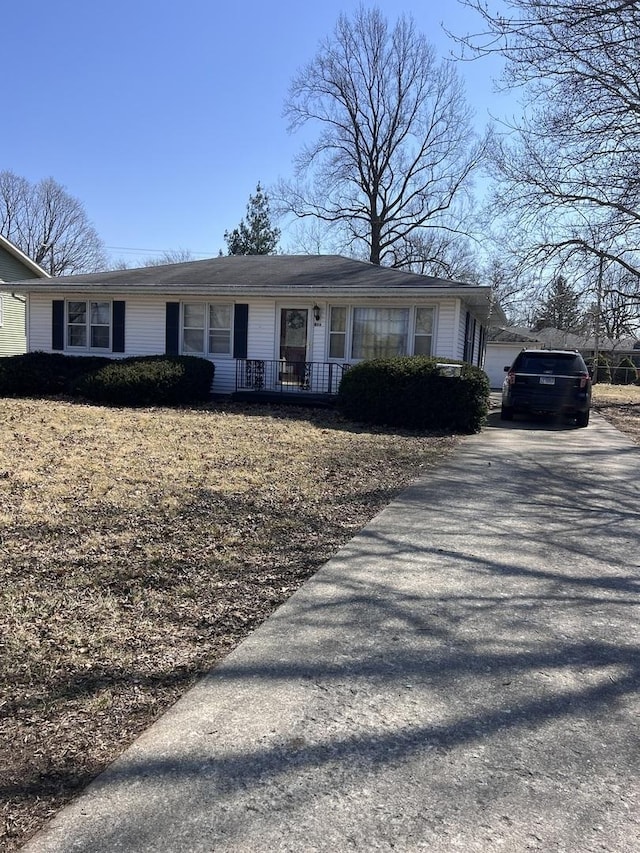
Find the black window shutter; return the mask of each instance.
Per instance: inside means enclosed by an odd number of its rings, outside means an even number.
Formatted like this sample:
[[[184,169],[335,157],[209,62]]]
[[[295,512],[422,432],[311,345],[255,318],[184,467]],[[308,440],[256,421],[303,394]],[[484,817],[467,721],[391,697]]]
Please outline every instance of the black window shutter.
[[[180,315],[180,302],[166,302],[166,326],[165,351],[167,355],[179,355],[179,337]]]
[[[471,315],[469,311],[466,312],[464,346],[463,357],[463,361],[468,363],[471,361],[472,345],[470,340],[471,330]]]
[[[112,336],[112,351],[118,353],[125,353],[125,301],[113,301],[112,306],[112,321],[113,325]]]
[[[486,331],[485,327],[481,323],[479,333],[478,355],[477,364],[479,367],[483,367],[486,344]]]
[[[248,346],[248,312],[249,308],[248,304],[236,304],[234,312],[234,325],[233,358],[243,359],[247,358]]]
[[[53,300],[52,305],[52,350],[64,350],[64,324],[65,304],[64,300]]]

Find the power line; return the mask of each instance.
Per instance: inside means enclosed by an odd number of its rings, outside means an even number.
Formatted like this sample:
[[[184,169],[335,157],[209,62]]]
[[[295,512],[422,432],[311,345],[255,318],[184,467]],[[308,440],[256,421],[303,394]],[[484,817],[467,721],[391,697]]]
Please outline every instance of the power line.
[[[211,257],[218,254],[215,252],[210,251],[206,252],[197,252],[181,247],[177,250],[175,248],[171,249],[157,249],[133,247],[109,246],[104,247],[111,251],[118,251],[142,253],[155,253],[160,254],[169,253],[177,251],[182,251],[188,252],[193,255],[198,255],[204,257]]]

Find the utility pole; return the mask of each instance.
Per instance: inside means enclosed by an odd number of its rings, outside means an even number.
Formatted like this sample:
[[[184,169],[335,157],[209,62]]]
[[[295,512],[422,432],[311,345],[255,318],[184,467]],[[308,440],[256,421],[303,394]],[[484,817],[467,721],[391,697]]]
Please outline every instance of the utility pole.
[[[597,282],[596,305],[596,311],[594,329],[594,368],[592,380],[594,384],[598,381],[600,330],[602,291],[604,259],[604,255],[602,251],[599,252],[599,269]]]

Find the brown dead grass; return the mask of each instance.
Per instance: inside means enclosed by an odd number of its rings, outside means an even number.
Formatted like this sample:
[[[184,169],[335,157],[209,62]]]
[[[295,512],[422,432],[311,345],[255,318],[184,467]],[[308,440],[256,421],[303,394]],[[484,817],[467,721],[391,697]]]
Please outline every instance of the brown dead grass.
[[[331,412],[277,408],[237,407],[194,410],[116,410],[60,401],[0,400],[0,850],[13,851],[127,746],[200,675],[222,658],[410,481],[456,447],[456,437],[357,430]],[[640,444],[640,387],[596,385],[593,407]]]
[[[635,443],[640,444],[640,387],[635,385],[624,386],[620,385],[607,385],[599,383],[593,387],[592,405],[594,410],[598,412],[620,430],[630,437]]]
[[[257,407],[190,410],[117,410],[58,401],[0,399],[0,850],[12,851],[124,749],[195,680],[237,644],[411,480],[455,447],[455,437],[355,429],[331,412]]]

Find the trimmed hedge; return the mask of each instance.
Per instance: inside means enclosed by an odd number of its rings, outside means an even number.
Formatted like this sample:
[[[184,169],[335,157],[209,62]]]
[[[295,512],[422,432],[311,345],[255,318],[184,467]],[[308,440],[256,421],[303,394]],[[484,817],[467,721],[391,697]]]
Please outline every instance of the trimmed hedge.
[[[0,359],[0,396],[55,396],[60,395],[79,396],[95,402],[132,406],[189,404],[209,399],[215,366],[207,360],[191,356],[156,356],[115,359],[34,352]]]
[[[73,395],[78,382],[83,376],[110,363],[110,359],[105,357],[81,356],[68,356],[58,353],[33,352],[25,354],[0,358],[0,396],[44,396]]]
[[[488,411],[489,401],[489,381],[487,375],[480,369],[464,362],[421,356],[376,359],[359,363],[348,370],[343,376],[338,393],[337,406],[344,416],[353,421],[419,430],[444,429],[470,433],[479,431]],[[440,363],[461,365],[461,375],[457,377],[444,376],[436,366]]]
[[[213,363],[201,358],[189,356],[158,356],[115,360],[99,369],[84,376],[78,385],[78,391],[82,396],[95,402],[132,406],[163,405],[177,405],[208,400],[215,369]]]

